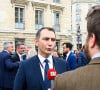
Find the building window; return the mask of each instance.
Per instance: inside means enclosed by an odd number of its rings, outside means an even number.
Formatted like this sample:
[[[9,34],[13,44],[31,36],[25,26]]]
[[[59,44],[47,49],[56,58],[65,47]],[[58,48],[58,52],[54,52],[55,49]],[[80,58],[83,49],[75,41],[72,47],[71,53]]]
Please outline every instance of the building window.
[[[81,17],[80,14],[76,14],[76,21],[81,21]]]
[[[35,11],[35,29],[37,30],[43,27],[43,10],[42,9],[38,9],[36,10]]]
[[[76,7],[76,11],[81,11],[81,8],[80,4],[77,4]]]
[[[56,45],[58,52],[60,48],[60,40],[56,40]]]
[[[60,3],[60,0],[53,0],[54,3]]]
[[[92,4],[88,4],[88,10],[90,10],[92,6]]]
[[[58,12],[54,12],[54,26],[53,27],[56,31],[60,31],[60,13]]]
[[[98,2],[100,2],[100,0],[95,0]]]
[[[24,29],[25,28],[24,19],[24,7],[15,7],[15,28],[18,29]]]
[[[80,24],[76,24],[76,32],[79,28],[80,30]]]

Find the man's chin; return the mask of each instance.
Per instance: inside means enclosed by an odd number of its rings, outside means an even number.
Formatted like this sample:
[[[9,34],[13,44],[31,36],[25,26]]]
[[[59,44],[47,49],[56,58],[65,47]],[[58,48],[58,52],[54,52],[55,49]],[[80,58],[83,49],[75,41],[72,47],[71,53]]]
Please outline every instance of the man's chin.
[[[47,53],[49,56],[52,52],[53,51],[48,51]]]

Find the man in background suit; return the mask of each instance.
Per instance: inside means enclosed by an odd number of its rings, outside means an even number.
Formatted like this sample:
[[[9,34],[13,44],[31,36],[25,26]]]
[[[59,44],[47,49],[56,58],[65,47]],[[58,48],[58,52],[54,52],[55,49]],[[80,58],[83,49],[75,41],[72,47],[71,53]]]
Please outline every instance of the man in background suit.
[[[85,52],[84,51],[85,47],[84,45],[82,49],[79,53],[78,56],[78,67],[84,66],[89,63],[89,61],[86,57]]]
[[[88,59],[89,60],[90,60],[89,64],[88,64],[85,66],[79,68],[73,71],[70,71],[62,74],[58,76],[57,77],[55,82],[54,89],[52,90],[100,90],[100,5],[96,5],[98,6],[93,6],[90,10],[87,15],[87,36],[85,46],[85,52]]]
[[[52,28],[46,27],[41,28],[36,34],[35,43],[36,46],[38,46],[38,55],[34,56],[31,58],[22,62],[21,63],[18,71],[16,77],[15,81],[14,88],[13,90],[47,90],[52,87],[45,84],[50,83],[50,80],[46,80],[49,82],[45,83],[45,77],[48,77],[44,75],[47,74],[47,71],[45,71],[47,63],[46,65],[45,61],[46,63],[48,60],[48,65],[49,69],[54,68],[57,72],[59,74],[64,72],[67,71],[67,65],[66,61],[63,60],[59,58],[52,56],[52,54],[51,54],[53,51],[56,43],[56,39],[55,30]]]
[[[0,86],[1,90],[13,90],[13,86],[15,77],[19,64],[19,62],[16,62],[12,60],[11,55],[13,51],[13,43],[11,42],[4,42],[4,46],[3,44],[4,48],[4,49],[0,54]]]
[[[16,52],[12,55],[12,59],[15,61],[22,61],[26,59],[25,49],[25,45],[21,42],[19,42],[17,43]]]
[[[70,70],[72,70],[76,68],[77,68],[77,61],[76,57],[72,51],[71,52],[73,45],[71,43],[67,42],[68,43],[63,43],[63,51],[66,55],[66,60],[68,63],[70,67]]]

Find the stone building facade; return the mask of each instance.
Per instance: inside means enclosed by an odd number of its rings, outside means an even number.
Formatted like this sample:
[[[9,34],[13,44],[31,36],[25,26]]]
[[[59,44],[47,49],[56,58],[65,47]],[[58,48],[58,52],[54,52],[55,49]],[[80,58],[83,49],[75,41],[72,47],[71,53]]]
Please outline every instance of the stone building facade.
[[[24,42],[26,46],[31,46],[35,49],[34,41],[35,35],[38,29],[40,29],[42,27],[53,27],[56,31],[57,42],[57,46],[59,51],[62,52],[62,43],[67,41],[72,42],[72,38],[70,34],[69,35],[68,30],[71,30],[71,1],[69,0],[4,0],[2,1],[0,0],[0,52],[3,48],[3,42],[8,41],[12,41],[16,47],[16,43],[19,41]]]

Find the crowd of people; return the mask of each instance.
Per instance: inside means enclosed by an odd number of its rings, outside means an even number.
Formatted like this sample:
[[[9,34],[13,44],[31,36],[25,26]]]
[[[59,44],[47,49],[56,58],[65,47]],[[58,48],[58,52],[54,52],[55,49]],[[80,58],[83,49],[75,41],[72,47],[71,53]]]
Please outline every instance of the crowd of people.
[[[100,42],[99,44],[100,36],[99,37],[100,29],[100,5],[96,5],[98,6],[93,6],[87,15],[87,35],[86,42],[82,49],[80,51],[76,49],[73,53],[73,49],[72,51],[73,46],[71,42],[65,42],[62,44],[63,52],[62,54],[55,48],[56,44],[56,36],[55,31],[53,28],[49,27],[44,27],[37,31],[36,36],[34,42],[37,47],[38,47],[38,51],[36,51],[30,46],[25,47],[25,46],[22,42],[18,42],[16,48],[15,52],[13,54],[14,49],[14,45],[13,42],[8,41],[3,43],[3,48],[4,48],[0,53],[0,90],[53,90],[99,90],[100,88],[99,82],[100,82],[99,78],[100,78],[99,70],[100,58]],[[53,81],[48,79],[47,74],[49,69],[55,69],[57,73],[57,77]]]
[[[16,74],[19,67],[20,62],[25,60],[31,57],[32,56],[33,56],[37,53],[33,52],[30,54],[31,50],[32,52],[32,47],[27,47],[25,50],[25,46],[22,42],[18,42],[17,45],[15,54],[14,52],[14,46],[13,42],[7,41],[8,42],[4,42],[3,47],[3,49],[0,53],[0,90],[13,90],[13,87]]]

